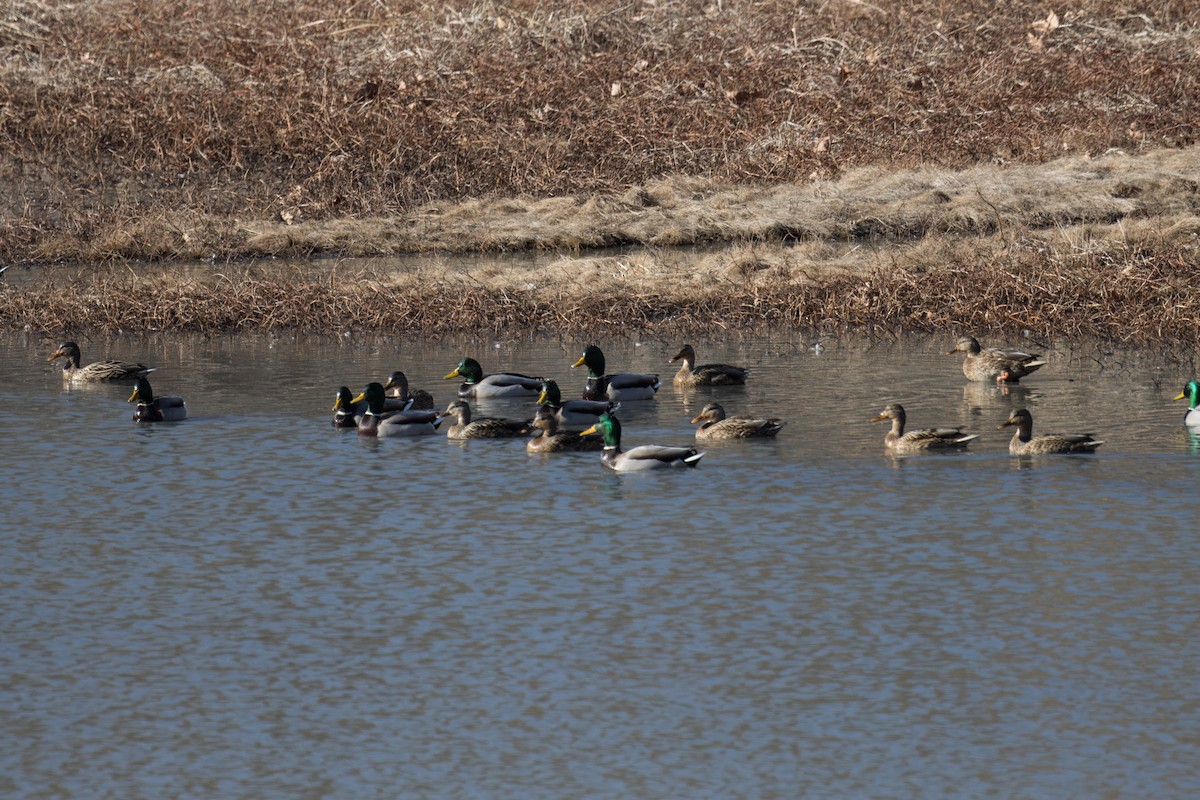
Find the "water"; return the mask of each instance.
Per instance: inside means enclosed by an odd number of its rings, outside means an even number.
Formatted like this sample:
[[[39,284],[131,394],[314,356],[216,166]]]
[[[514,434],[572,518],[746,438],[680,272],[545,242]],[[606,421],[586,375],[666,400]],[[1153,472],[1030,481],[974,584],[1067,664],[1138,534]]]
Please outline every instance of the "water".
[[[600,467],[596,453],[529,456],[518,441],[368,440],[328,427],[334,391],[404,369],[412,382],[448,402],[454,384],[439,379],[468,353],[489,369],[548,374],[573,396],[585,377],[569,367],[585,342],[548,340],[421,342],[387,339],[164,336],[81,340],[85,362],[109,355],[155,364],[154,389],[188,398],[188,422],[137,427],[129,421],[128,386],[66,390],[45,359],[57,343],[8,333],[0,337],[0,447],[6,467],[0,509],[0,794],[15,798],[129,798],[1192,797],[1200,790],[1200,736],[1196,500],[1200,444],[1179,425],[1185,404],[1172,402],[1192,368],[1153,354],[1059,343],[1048,367],[1013,391],[965,383],[945,337],[876,342],[828,338],[818,354],[800,337],[696,343],[701,361],[724,360],[753,368],[749,387],[680,394],[667,385],[655,402],[624,408],[625,444],[691,442],[690,418],[713,396],[731,412],[769,412],[789,421],[777,441],[713,444],[697,470],[620,477]],[[905,403],[911,426],[961,424],[982,435],[970,454],[889,458],[882,453],[883,424],[866,424],[889,400]],[[1107,442],[1095,456],[1012,459],[999,424],[1019,404],[1033,409],[1036,432],[1092,430]],[[603,341],[610,368],[663,373],[680,341]],[[485,405],[487,412],[526,416],[533,406],[508,400]]]

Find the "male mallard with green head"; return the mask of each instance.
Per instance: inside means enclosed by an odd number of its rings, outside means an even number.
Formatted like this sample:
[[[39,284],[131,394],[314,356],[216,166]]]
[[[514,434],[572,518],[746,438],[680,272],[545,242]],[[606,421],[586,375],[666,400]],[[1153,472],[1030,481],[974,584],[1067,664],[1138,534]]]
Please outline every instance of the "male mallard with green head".
[[[605,374],[606,363],[604,354],[598,346],[588,344],[579,359],[571,365],[573,369],[585,365],[588,370],[588,378],[582,394],[582,399],[592,401],[606,401],[617,402],[653,399],[661,384],[657,374],[627,373]]]
[[[430,410],[408,411],[385,411],[386,394],[383,385],[377,382],[371,382],[366,385],[361,393],[350,400],[351,407],[359,403],[366,402],[367,409],[358,422],[358,432],[360,436],[383,437],[426,435],[435,433],[439,422],[437,412]]]
[[[553,380],[545,380],[536,402],[545,409],[549,409],[556,417],[558,423],[565,427],[587,427],[593,425],[602,413],[615,411],[621,404],[608,401],[582,399],[563,401],[558,384]]]
[[[1184,424],[1191,427],[1200,427],[1200,382],[1193,380],[1187,383],[1182,392],[1173,398],[1175,401],[1186,399],[1189,407],[1184,417]]]
[[[675,467],[694,467],[705,454],[692,447],[682,447],[655,445],[642,445],[627,451],[621,450],[621,424],[615,416],[605,413],[599,417],[595,425],[580,434],[586,436],[597,432],[603,437],[604,445],[600,461],[607,467],[619,472],[638,471]]]
[[[479,363],[471,358],[463,358],[455,369],[446,375],[444,379],[462,377],[465,381],[460,386],[458,394],[463,398],[489,398],[531,396],[540,393],[542,379],[515,373],[500,373],[485,375]]]
[[[155,396],[148,379],[144,377],[138,377],[136,387],[126,402],[137,403],[132,418],[135,422],[181,421],[187,418],[187,410],[184,398],[177,396]]]

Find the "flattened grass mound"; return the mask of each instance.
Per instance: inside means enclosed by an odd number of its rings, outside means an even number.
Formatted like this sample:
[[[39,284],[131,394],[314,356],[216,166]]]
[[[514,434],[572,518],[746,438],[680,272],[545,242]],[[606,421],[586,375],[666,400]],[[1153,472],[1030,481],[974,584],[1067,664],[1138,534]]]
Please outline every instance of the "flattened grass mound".
[[[1200,320],[1200,292],[1195,291],[1200,257],[1195,243],[1200,221],[1188,217],[1168,236],[1132,225],[1121,241],[1110,231],[1054,232],[1008,240],[998,235],[987,239],[993,249],[986,260],[975,260],[978,242],[963,247],[946,240],[861,254],[862,248],[833,252],[822,242],[790,249],[738,247],[683,264],[660,253],[573,260],[529,269],[429,269],[408,273],[348,272],[335,265],[321,278],[298,270],[249,268],[240,274],[182,280],[169,274],[147,280],[122,272],[97,271],[69,282],[26,289],[0,286],[0,315],[14,325],[37,330],[67,331],[86,328],[110,331],[293,329],[325,333],[360,330],[429,336],[514,329],[611,335],[614,329],[668,333],[757,330],[765,326],[801,328],[1028,331],[1042,337],[1097,337],[1128,342],[1193,343]],[[945,264],[935,270],[926,266],[935,256]]]

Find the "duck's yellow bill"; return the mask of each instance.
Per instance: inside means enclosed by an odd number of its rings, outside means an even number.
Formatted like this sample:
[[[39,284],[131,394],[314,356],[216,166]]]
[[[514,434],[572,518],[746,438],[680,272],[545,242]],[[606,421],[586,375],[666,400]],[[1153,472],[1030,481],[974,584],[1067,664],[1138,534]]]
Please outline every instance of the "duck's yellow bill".
[[[450,379],[461,376],[457,368],[451,372],[445,375],[443,379]]]

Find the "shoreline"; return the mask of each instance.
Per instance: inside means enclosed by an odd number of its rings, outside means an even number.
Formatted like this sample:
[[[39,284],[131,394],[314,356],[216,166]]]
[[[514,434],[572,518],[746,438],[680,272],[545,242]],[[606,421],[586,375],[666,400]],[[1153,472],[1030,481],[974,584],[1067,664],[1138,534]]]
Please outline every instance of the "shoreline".
[[[617,198],[473,201],[422,208],[406,221],[337,220],[306,226],[238,225],[263,261],[158,261],[130,269],[131,259],[163,252],[126,245],[89,264],[57,267],[43,280],[0,282],[0,317],[7,328],[44,332],[284,329],[322,333],[350,330],[441,335],[510,328],[567,333],[616,329],[686,333],[738,328],[963,330],[1092,337],[1132,343],[1186,342],[1200,329],[1200,187],[1200,147],[1086,158],[1072,157],[1036,167],[994,165],[955,172],[859,170],[841,179],[799,186],[725,187],[694,179],[668,179],[637,192],[654,202],[637,209]],[[400,261],[343,259],[341,255],[412,253]],[[272,259],[299,252],[333,257],[295,264]],[[373,239],[364,232],[371,223],[408,236]],[[615,241],[640,245],[618,251],[583,249]],[[175,226],[179,241],[199,241]],[[456,240],[457,254],[440,246]]]

